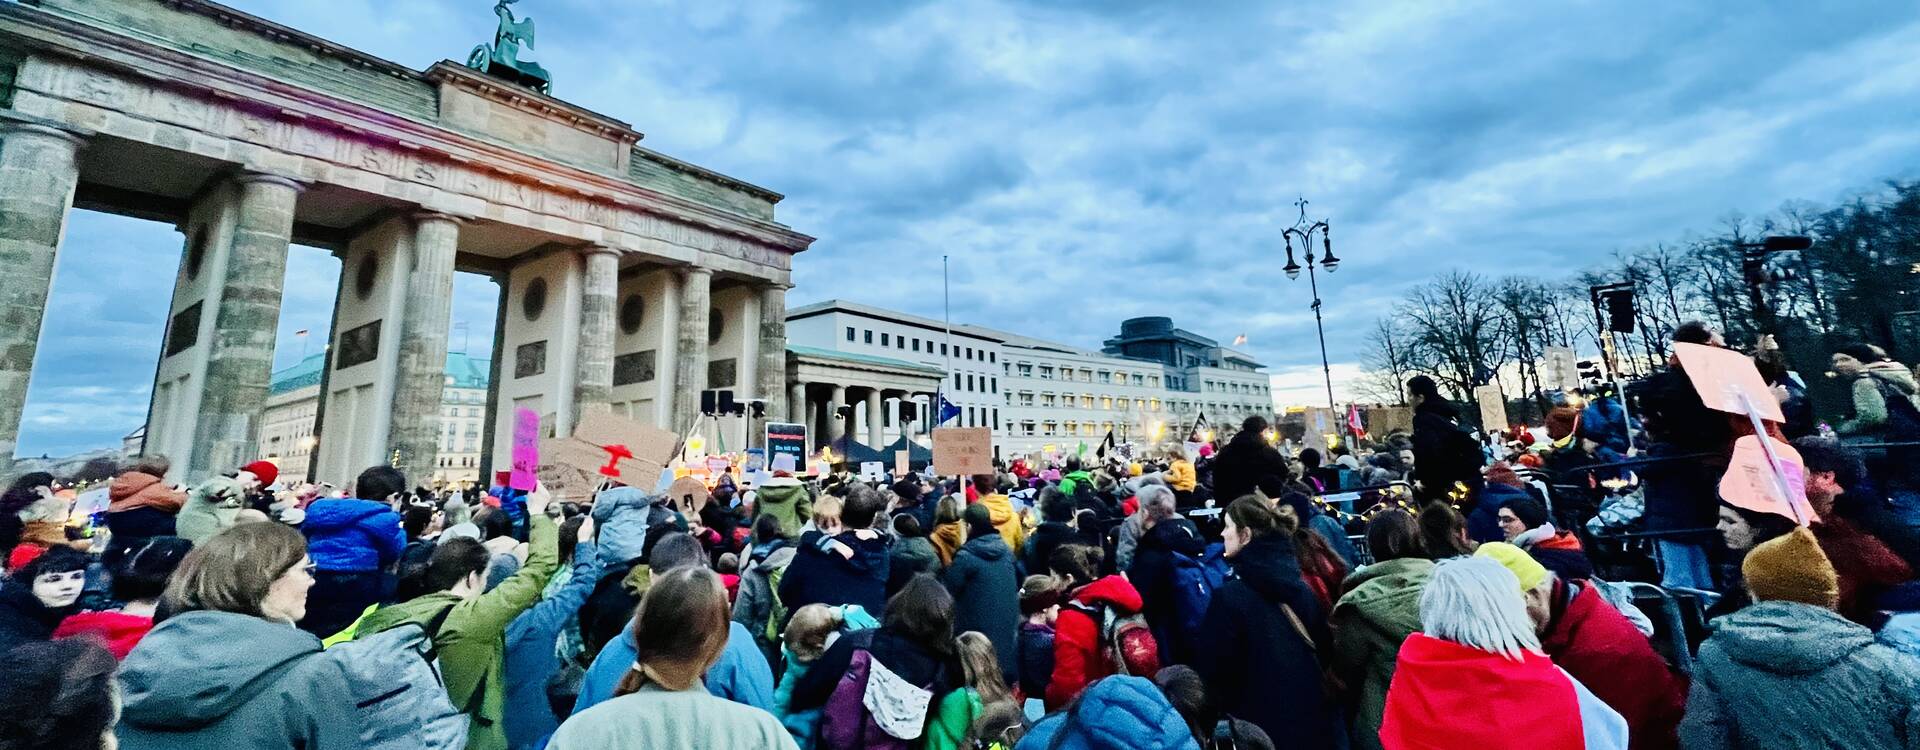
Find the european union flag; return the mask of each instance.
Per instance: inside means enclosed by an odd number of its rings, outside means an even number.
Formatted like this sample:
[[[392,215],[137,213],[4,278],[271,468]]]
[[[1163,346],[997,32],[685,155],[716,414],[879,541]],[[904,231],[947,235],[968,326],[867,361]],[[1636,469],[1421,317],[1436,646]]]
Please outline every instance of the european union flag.
[[[961,408],[953,404],[942,395],[939,398],[940,409],[939,410],[939,417],[936,424],[943,424],[959,416],[962,412]]]

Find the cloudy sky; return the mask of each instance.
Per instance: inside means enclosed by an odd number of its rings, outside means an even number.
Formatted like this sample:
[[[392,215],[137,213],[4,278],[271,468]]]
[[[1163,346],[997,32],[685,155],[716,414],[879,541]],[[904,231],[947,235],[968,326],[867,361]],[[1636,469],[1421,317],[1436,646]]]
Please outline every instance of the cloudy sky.
[[[796,261],[794,305],[837,296],[938,317],[941,256],[952,256],[953,318],[1093,348],[1127,316],[1158,314],[1223,341],[1245,332],[1248,350],[1274,368],[1284,401],[1312,401],[1320,370],[1305,279],[1290,284],[1279,271],[1280,235],[1305,195],[1313,219],[1329,218],[1342,268],[1322,281],[1335,376],[1353,373],[1363,328],[1407,287],[1449,267],[1560,276],[1608,253],[1711,229],[1729,210],[1761,215],[1794,198],[1826,204],[1919,171],[1920,7],[1886,3],[1139,2],[1135,0],[832,0],[523,0],[515,9],[538,20],[538,49],[528,53],[556,75],[556,95],[635,124],[650,147],[785,193],[779,219],[821,239]],[[77,212],[71,221],[22,437],[22,455],[102,446],[142,423],[167,302],[167,285],[148,270],[177,263],[180,236],[162,225]],[[239,8],[417,68],[464,54],[493,31],[489,0],[228,0]],[[324,252],[297,249],[290,260],[279,363],[299,360],[302,328],[322,342],[338,264]],[[494,285],[463,275],[454,319],[481,355],[490,341]]]

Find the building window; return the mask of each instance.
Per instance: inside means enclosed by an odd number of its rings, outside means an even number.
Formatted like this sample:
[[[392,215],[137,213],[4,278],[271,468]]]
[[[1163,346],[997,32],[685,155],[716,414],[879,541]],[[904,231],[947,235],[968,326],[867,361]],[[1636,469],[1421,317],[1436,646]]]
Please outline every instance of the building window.
[[[869,345],[874,343],[874,332],[870,329],[864,330],[864,343],[869,344]]]
[[[1108,371],[1099,371],[1096,376],[1096,382],[1107,383],[1111,381],[1111,373]]]
[[[1104,410],[1111,410],[1113,407],[1112,398],[1108,396],[1102,396],[1100,400],[1100,408]]]
[[[989,393],[997,393],[997,377],[989,377]]]
[[[1094,397],[1089,394],[1082,394],[1080,397],[1080,404],[1082,409],[1090,409],[1094,408]]]
[[[1049,393],[1043,393],[1041,396],[1041,406],[1050,408],[1056,406],[1056,398],[1055,394]]]
[[[1053,379],[1054,368],[1043,364],[1039,369],[1038,377],[1041,379]]]
[[[1131,375],[1131,383],[1135,386],[1142,386],[1145,384],[1143,375],[1136,373]]]
[[[911,349],[916,353],[920,351],[921,340],[914,338],[912,341]]]
[[[890,344],[889,334],[883,331],[880,335],[880,345],[884,347]]]
[[[846,333],[846,339],[848,342],[852,342],[856,341],[856,330],[852,327],[846,327],[845,331]]]
[[[1027,363],[1019,363],[1017,366],[1017,374],[1021,377],[1032,377],[1032,366]]]
[[[997,408],[993,408],[991,412],[992,429],[996,430],[996,431],[1000,429],[1000,422]]]
[[[1062,424],[1065,434],[1070,436],[1078,433],[1078,422],[1068,421]]]
[[[1026,436],[1031,436],[1035,434],[1035,422],[1027,421],[1020,422],[1022,434]]]
[[[1150,405],[1151,409],[1155,411],[1159,411],[1161,407],[1161,403],[1159,399],[1155,398],[1150,400]]]
[[[997,357],[995,353],[990,351],[988,354],[988,359],[989,363],[993,363],[997,361]]]
[[[1034,394],[1031,392],[1021,392],[1019,395],[1019,405],[1030,407],[1034,405]]]
[[[1160,386],[1160,378],[1157,376],[1148,376],[1147,383],[1148,387],[1159,388]]]

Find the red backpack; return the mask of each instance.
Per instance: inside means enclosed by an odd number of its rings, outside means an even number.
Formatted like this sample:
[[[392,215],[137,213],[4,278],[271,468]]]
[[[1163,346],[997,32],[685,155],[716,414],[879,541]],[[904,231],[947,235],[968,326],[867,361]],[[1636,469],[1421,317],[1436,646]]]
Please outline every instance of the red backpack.
[[[1110,604],[1089,605],[1071,601],[1066,606],[1084,614],[1098,626],[1098,649],[1103,664],[1112,674],[1153,677],[1160,669],[1158,645],[1143,615],[1139,613],[1120,615]]]

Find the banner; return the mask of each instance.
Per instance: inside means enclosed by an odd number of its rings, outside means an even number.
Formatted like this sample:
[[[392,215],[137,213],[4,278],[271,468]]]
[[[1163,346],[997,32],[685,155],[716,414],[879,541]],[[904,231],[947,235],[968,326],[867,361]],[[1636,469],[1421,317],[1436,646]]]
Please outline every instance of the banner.
[[[1545,348],[1541,375],[1546,388],[1569,392],[1578,388],[1581,384],[1578,370],[1576,353],[1571,347],[1550,346]]]
[[[804,424],[768,422],[765,427],[766,445],[769,464],[775,470],[781,470],[779,456],[784,455],[791,456],[792,462],[785,470],[790,472],[805,464],[808,449],[807,440],[807,428]]]
[[[968,428],[942,428],[933,430],[933,467],[936,473],[946,476],[992,474],[992,438],[990,429],[985,427]]]

